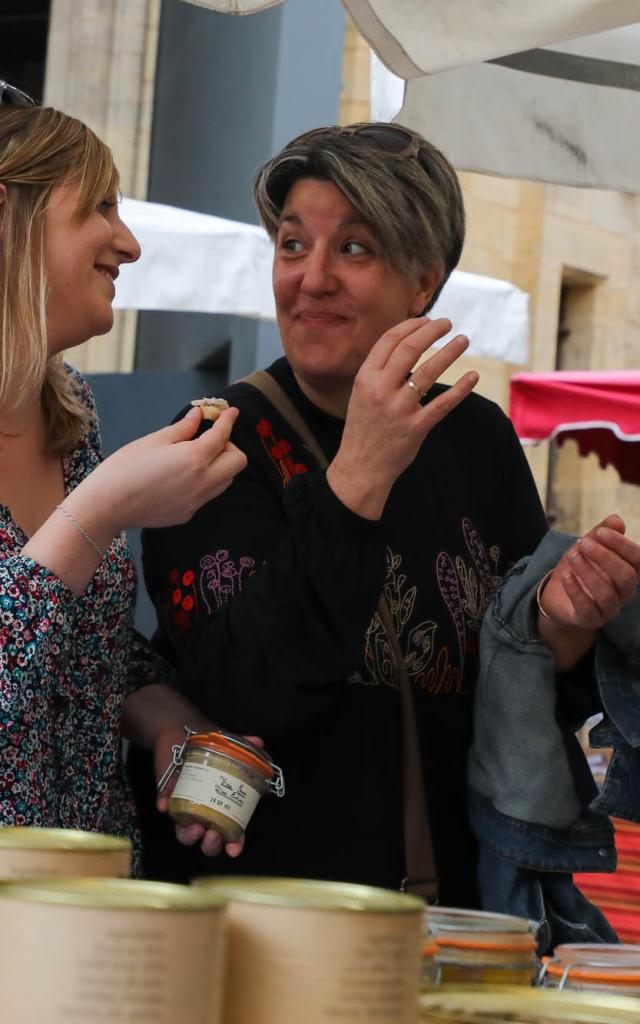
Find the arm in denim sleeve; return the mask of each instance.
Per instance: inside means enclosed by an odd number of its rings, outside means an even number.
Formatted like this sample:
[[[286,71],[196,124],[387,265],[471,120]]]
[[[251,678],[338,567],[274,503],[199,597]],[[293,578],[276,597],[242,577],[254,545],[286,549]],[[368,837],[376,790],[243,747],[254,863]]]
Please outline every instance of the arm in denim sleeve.
[[[294,477],[283,494],[250,459],[250,465],[221,496],[201,510],[186,527],[144,533],[145,576],[159,614],[161,644],[172,653],[184,692],[213,719],[235,730],[268,736],[285,733],[328,706],[349,674],[360,665],[365,635],[385,579],[383,528],[350,512],[333,494],[322,471]]]

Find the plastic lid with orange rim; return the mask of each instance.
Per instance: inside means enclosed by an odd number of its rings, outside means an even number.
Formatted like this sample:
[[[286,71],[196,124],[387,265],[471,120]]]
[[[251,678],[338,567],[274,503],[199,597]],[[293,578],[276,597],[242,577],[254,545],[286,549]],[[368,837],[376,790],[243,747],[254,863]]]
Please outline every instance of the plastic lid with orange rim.
[[[215,730],[208,733],[197,733],[190,736],[187,742],[187,749],[197,747],[209,750],[245,764],[257,771],[267,779],[272,779],[277,770],[266,751],[251,743],[243,737],[221,730]]]
[[[557,946],[552,957],[545,958],[540,974],[539,984],[543,984],[546,977],[560,988],[575,981],[602,986],[631,986],[640,987],[640,947],[628,944],[565,944]]]

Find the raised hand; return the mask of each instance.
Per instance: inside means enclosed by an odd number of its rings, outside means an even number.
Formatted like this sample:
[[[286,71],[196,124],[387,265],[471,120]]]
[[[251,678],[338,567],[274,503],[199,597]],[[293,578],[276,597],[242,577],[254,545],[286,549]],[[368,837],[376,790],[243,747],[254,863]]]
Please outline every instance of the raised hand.
[[[90,492],[94,501],[105,500],[103,508],[108,510],[109,526],[115,533],[130,527],[160,527],[187,522],[198,508],[224,491],[246,464],[246,456],[230,442],[230,436],[238,411],[234,408],[225,411],[215,423],[197,439],[193,439],[201,420],[201,410],[193,409],[180,421],[126,445],[104,461],[78,488]]]
[[[210,429],[194,440],[201,418],[200,409],[194,409],[179,422],[126,445],[103,462],[64,499],[64,516],[54,511],[23,548],[23,553],[51,570],[75,593],[81,593],[92,577],[103,554],[120,530],[131,527],[161,527],[187,522],[198,508],[224,491],[246,464],[246,456],[229,441],[230,433],[238,413],[236,409],[226,410]]]
[[[468,348],[468,339],[460,334],[411,373],[417,361],[434,343],[451,331],[450,321],[442,319],[433,321],[413,317],[388,330],[371,350],[356,376],[349,404],[341,445],[327,472],[328,483],[343,503],[366,518],[379,519],[393,483],[412,461],[431,429],[470,394],[479,379],[478,373],[466,372],[452,387],[424,406],[419,402],[439,377]]]
[[[548,625],[563,628],[571,627],[589,631],[595,631],[614,618],[635,595],[640,579],[640,546],[625,535],[625,524],[618,515],[611,514],[598,524],[565,553],[548,580],[540,597],[541,608],[548,617]]]

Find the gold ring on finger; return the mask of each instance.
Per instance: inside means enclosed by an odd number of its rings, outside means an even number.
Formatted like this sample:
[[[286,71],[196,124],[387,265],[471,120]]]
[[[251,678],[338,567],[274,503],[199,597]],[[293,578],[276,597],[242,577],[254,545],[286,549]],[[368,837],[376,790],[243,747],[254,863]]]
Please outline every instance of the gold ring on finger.
[[[416,392],[419,401],[425,397],[426,393],[421,389],[418,386],[410,376],[406,381],[406,384]]]

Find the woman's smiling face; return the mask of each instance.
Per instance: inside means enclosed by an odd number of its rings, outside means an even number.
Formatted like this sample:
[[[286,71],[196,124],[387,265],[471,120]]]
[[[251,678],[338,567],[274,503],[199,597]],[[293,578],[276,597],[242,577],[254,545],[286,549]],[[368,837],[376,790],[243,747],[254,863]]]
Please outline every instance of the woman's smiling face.
[[[45,214],[45,262],[48,293],[46,306],[47,336],[50,355],[81,343],[93,336],[106,333],[112,327],[113,317],[112,305],[115,294],[114,281],[118,275],[120,263],[137,261],[141,252],[135,238],[120,218],[117,196],[109,196],[83,220],[76,218],[77,191],[69,186],[57,186],[53,191]]]
[[[427,273],[420,281],[390,268],[384,261],[375,237],[356,209],[332,182],[311,178],[301,178],[292,186],[285,201],[277,234],[273,273],[273,282],[278,321],[285,353],[299,380],[317,389],[342,389],[351,385],[361,365],[378,338],[392,326],[423,311],[439,279],[439,272]]]

